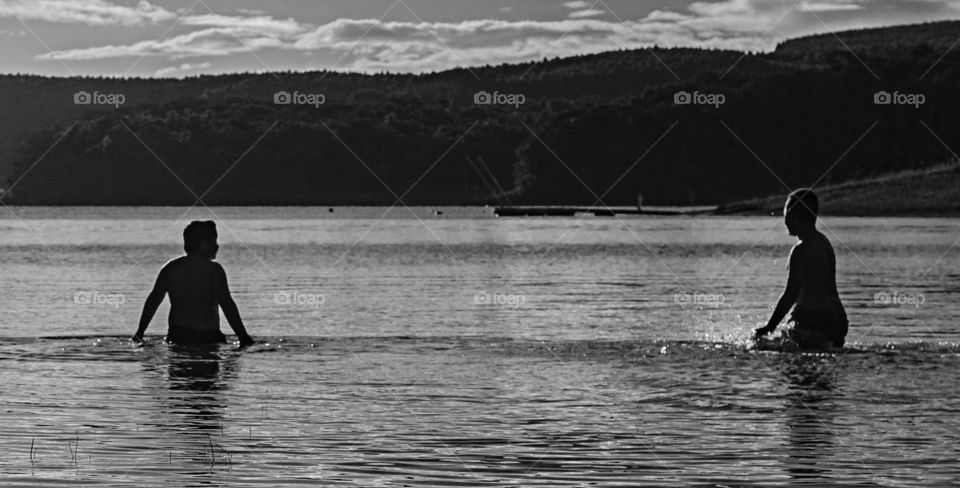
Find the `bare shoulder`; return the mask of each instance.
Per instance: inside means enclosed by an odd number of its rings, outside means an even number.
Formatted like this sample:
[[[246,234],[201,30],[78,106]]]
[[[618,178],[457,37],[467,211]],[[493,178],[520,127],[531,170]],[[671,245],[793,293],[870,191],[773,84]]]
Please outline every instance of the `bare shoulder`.
[[[818,244],[826,248],[828,248],[832,249],[833,247],[832,243],[828,237],[824,234],[823,233],[818,231],[817,233],[818,235]]]
[[[788,267],[791,269],[802,269],[808,266],[807,263],[809,261],[808,257],[810,254],[810,249],[808,241],[802,241],[794,245],[790,253]]]
[[[181,266],[186,256],[182,256],[180,257],[168,260],[162,267],[160,272],[163,273],[168,272]]]
[[[210,260],[212,261],[208,261],[209,265],[209,272],[213,275],[214,279],[218,281],[222,281],[226,280],[226,273],[224,267],[220,263]]]
[[[807,252],[809,245],[806,241],[800,241],[792,247],[790,253],[790,257],[791,261],[801,258],[803,254]]]

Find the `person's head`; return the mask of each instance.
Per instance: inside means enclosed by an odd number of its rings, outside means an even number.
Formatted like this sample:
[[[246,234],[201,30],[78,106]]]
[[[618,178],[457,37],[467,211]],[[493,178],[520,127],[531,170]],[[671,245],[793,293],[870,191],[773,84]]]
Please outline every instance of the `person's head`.
[[[810,189],[804,188],[793,191],[788,197],[784,207],[784,220],[790,235],[796,236],[814,229],[819,211],[819,201],[817,195]]]
[[[212,221],[191,221],[183,231],[184,247],[185,252],[189,255],[198,255],[214,259],[218,250],[216,224]]]

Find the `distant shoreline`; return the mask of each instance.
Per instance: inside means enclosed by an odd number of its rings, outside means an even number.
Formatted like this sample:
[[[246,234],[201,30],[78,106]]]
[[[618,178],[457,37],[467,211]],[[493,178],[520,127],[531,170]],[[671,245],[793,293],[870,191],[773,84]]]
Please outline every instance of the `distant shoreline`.
[[[73,206],[69,205],[7,205],[8,210],[0,220],[35,219],[165,219],[178,217],[204,219],[261,218],[266,220],[280,218],[300,219],[387,218],[419,218],[540,219],[637,219],[777,217],[781,215],[782,198],[778,196],[717,207],[713,210],[704,210],[703,206],[692,207],[648,207],[645,213],[634,212],[609,214],[586,212],[520,215],[497,215],[495,206],[469,205],[430,206],[417,205],[392,207],[379,205],[320,206],[312,205],[295,206],[257,205],[226,205],[196,206],[190,213],[183,215],[187,205],[136,205],[132,206],[100,205]],[[959,218],[959,209],[932,209],[924,211],[916,209],[882,209],[872,212],[857,213],[850,209],[832,209],[822,212],[823,216],[838,217],[886,218],[908,217],[913,218]],[[759,200],[766,206],[757,206]],[[560,209],[569,208],[564,206],[554,206]],[[656,211],[665,208],[671,211]],[[620,209],[625,207],[610,207]]]
[[[921,169],[912,169],[885,175],[815,188],[821,199],[821,214],[834,216],[891,217],[960,217],[960,162],[955,161]],[[718,206],[717,215],[780,215],[787,192],[780,195],[738,201]]]
[[[347,216],[361,218],[366,214],[377,216],[393,213],[409,213],[412,209],[417,217],[536,218],[588,217],[592,218],[629,217],[743,216],[780,216],[785,193],[776,195],[713,205],[645,205],[641,208],[621,205],[567,205],[563,204],[525,205],[454,204],[446,205],[385,205],[327,204],[280,205],[260,204],[194,206],[199,213],[207,209],[228,209],[239,212],[261,209],[270,215],[288,209],[304,218]],[[960,160],[924,168],[909,170],[815,188],[821,199],[821,214],[826,216],[871,217],[960,218]],[[6,204],[7,208],[43,213],[43,209],[68,209],[79,215],[89,212],[111,214],[110,209],[121,210],[124,214],[131,209],[144,209],[145,219],[169,209],[185,209],[188,205],[80,205]]]

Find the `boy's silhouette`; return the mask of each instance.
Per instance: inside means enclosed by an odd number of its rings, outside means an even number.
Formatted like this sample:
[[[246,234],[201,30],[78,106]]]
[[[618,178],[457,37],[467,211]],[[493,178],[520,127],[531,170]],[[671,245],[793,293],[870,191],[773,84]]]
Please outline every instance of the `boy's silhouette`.
[[[170,295],[171,306],[168,321],[167,341],[180,343],[202,343],[227,342],[219,327],[218,306],[222,309],[230,325],[242,345],[248,345],[253,343],[243,324],[237,307],[229,291],[226,275],[222,266],[214,261],[218,250],[216,225],[211,221],[193,221],[183,231],[185,255],[168,262],[160,271],[153,289],[147,298],[142,313],[138,329],[133,337],[134,341],[141,341],[144,333],[166,294]]]
[[[835,276],[836,265],[834,249],[828,239],[816,229],[816,221],[819,210],[818,198],[811,189],[799,189],[790,194],[784,208],[784,218],[789,234],[798,237],[799,242],[790,252],[788,282],[766,326],[755,330],[755,335],[759,337],[774,331],[790,309],[794,307],[791,320],[795,323],[789,335],[803,349],[830,349],[843,347],[848,328],[847,317],[838,293]]]

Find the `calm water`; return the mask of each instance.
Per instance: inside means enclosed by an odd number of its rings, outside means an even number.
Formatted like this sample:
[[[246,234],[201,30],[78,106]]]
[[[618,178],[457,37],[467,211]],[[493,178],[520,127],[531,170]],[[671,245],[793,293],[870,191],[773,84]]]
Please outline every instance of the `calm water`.
[[[960,323],[960,228],[950,219],[826,219],[823,227],[837,249],[839,285],[852,322],[846,353],[815,355],[754,349],[746,338],[766,318],[784,282],[785,259],[792,241],[777,218],[645,218],[493,219],[488,209],[392,209],[235,209],[69,209],[13,208],[0,215],[0,330],[0,413],[0,484],[228,485],[477,486],[590,486],[783,484],[940,485],[960,478]],[[162,344],[167,306],[161,308],[142,348],[129,343],[144,299],[161,264],[179,253],[181,228],[192,218],[215,218],[220,228],[220,257],[250,332],[262,342],[251,348],[180,349]]]

